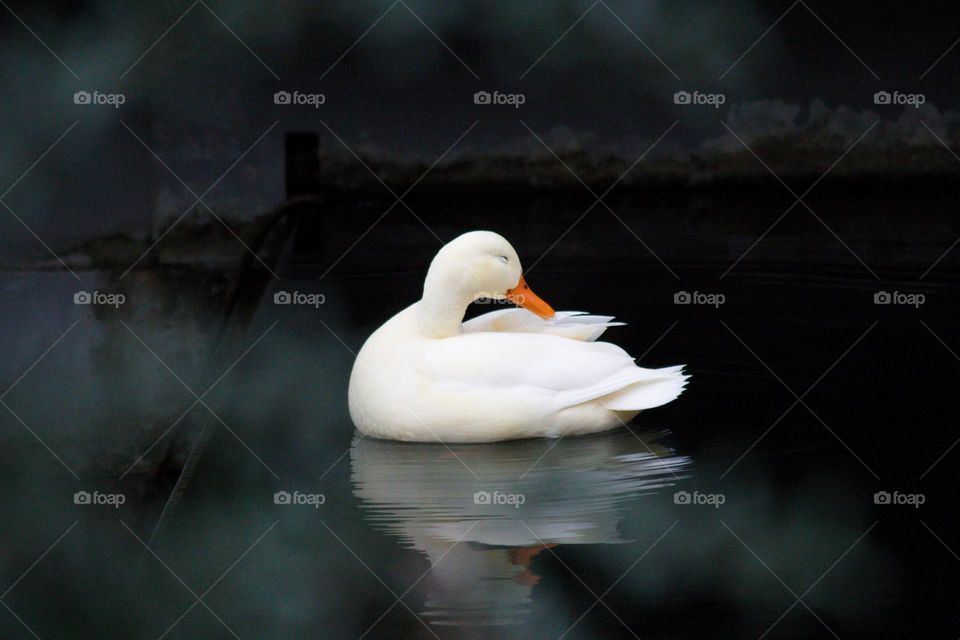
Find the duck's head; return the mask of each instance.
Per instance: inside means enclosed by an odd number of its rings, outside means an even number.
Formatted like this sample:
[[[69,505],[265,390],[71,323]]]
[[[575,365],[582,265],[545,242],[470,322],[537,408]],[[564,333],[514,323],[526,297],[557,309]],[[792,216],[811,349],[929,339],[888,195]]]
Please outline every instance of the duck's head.
[[[459,236],[441,248],[431,263],[424,285],[424,301],[429,302],[432,312],[438,312],[438,303],[445,301],[451,305],[460,307],[461,315],[467,304],[482,298],[510,301],[544,318],[551,318],[555,311],[531,290],[524,280],[519,258],[513,247],[500,235],[487,231],[472,231]]]

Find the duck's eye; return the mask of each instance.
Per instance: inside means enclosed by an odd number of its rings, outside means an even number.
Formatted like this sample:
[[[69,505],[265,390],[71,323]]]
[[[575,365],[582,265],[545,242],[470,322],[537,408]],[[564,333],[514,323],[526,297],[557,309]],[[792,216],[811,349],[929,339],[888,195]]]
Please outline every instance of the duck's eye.
[[[497,256],[498,259],[505,264],[508,263],[508,258],[505,256]]]

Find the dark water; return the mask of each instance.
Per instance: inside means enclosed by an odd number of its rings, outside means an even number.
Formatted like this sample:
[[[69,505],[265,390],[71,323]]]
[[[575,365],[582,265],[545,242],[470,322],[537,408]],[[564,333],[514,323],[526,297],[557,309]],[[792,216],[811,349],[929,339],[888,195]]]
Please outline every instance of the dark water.
[[[950,194],[824,192],[808,202],[819,218],[798,205],[728,273],[728,269],[792,203],[775,191],[751,195],[656,196],[610,199],[619,220],[599,204],[568,232],[593,199],[475,199],[456,211],[429,200],[409,202],[425,224],[399,206],[337,262],[385,208],[379,203],[303,221],[247,331],[208,366],[221,286],[216,278],[163,273],[124,284],[130,303],[118,311],[72,305],[77,284],[69,275],[4,274],[3,390],[11,385],[0,420],[0,602],[2,638],[158,637],[451,638],[956,637],[960,539],[951,473],[956,464],[960,335],[956,323],[959,252],[933,265],[960,234]],[[417,297],[426,264],[440,244],[427,227],[446,241],[469,228],[488,227],[510,238],[527,266],[530,285],[554,307],[612,314],[629,323],[606,334],[650,367],[686,363],[694,378],[678,402],[642,414],[626,429],[590,437],[483,445],[409,445],[358,438],[346,412],[346,387],[354,353],[372,329]],[[191,435],[206,423],[213,434],[181,502],[155,526]],[[272,304],[277,291],[323,293],[320,307]],[[76,490],[125,495],[121,506],[73,504]],[[873,303],[880,291],[925,295],[921,306]],[[724,295],[721,306],[674,304],[683,292]],[[82,274],[90,288],[115,288],[109,274]],[[78,324],[31,370],[31,365],[76,320]]]

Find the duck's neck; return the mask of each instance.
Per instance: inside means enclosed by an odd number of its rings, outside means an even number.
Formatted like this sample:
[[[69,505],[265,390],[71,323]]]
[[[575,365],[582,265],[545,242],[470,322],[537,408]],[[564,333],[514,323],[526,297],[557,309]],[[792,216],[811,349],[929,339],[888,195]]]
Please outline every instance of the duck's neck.
[[[449,290],[431,287],[425,287],[424,294],[417,308],[417,323],[419,332],[423,335],[430,338],[443,338],[453,336],[461,333],[462,322],[467,307],[472,300],[472,296],[464,295],[459,295]]]

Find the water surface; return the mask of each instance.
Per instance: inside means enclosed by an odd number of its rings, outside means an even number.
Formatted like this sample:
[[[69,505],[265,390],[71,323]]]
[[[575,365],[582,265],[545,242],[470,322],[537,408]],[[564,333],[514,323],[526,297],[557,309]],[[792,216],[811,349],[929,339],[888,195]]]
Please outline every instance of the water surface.
[[[215,347],[226,283],[212,274],[145,272],[119,286],[110,273],[55,274],[5,273],[2,377],[7,408],[0,415],[0,571],[8,613],[0,612],[2,637],[86,637],[591,638],[815,637],[956,636],[957,562],[947,547],[960,548],[949,478],[960,411],[954,402],[960,337],[956,330],[958,254],[933,265],[960,233],[949,197],[823,193],[809,202],[829,228],[798,207],[750,249],[791,202],[775,191],[754,196],[713,195],[610,198],[619,220],[600,207],[569,229],[592,203],[588,197],[477,199],[456,212],[427,199],[409,203],[441,240],[478,225],[502,232],[517,246],[534,290],[556,307],[612,314],[629,323],[606,334],[650,367],[686,363],[693,379],[678,402],[642,414],[626,429],[582,438],[458,446],[397,444],[358,437],[346,412],[346,390],[353,355],[376,326],[418,297],[426,264],[440,243],[423,224],[399,207],[343,255],[382,212],[378,204],[303,221],[244,332]],[[179,470],[204,426],[210,434],[196,473],[158,530],[156,523]],[[125,291],[130,303],[119,309],[77,307],[71,300],[77,286]],[[882,290],[925,294],[923,306],[875,305],[873,295]],[[279,290],[323,293],[322,307],[273,304]],[[74,504],[76,491],[125,494],[121,507]],[[682,291],[724,294],[720,307],[674,304]],[[874,493],[924,494],[923,506],[876,504]],[[323,497],[303,504],[276,503],[277,493]],[[927,214],[921,226],[911,212],[921,205]]]

